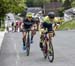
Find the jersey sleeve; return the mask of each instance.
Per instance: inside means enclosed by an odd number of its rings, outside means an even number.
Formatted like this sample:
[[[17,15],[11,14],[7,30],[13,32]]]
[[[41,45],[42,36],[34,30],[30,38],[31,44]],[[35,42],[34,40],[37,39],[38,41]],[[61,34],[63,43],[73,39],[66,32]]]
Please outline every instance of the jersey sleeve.
[[[49,16],[46,16],[43,18],[43,22],[45,22],[49,23],[50,21],[48,17]]]

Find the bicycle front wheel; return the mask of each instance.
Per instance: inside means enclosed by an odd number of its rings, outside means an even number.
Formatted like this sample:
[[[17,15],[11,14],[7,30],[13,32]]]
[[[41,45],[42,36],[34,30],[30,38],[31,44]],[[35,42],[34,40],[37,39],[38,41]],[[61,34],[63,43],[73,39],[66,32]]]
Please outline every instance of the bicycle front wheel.
[[[30,44],[29,33],[28,34],[27,42],[26,51],[28,57],[30,53]]]
[[[30,52],[30,47],[27,47],[26,50],[27,56],[29,56]]]
[[[54,53],[53,46],[51,40],[50,40],[49,44],[49,48],[50,50],[48,52],[48,56],[49,62],[53,62],[54,58]]]

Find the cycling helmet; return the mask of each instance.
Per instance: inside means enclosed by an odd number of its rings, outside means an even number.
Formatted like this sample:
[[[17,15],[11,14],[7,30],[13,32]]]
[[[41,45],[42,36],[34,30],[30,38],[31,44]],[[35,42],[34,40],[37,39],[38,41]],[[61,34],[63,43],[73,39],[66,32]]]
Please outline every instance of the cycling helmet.
[[[32,17],[32,13],[30,12],[29,11],[26,15],[26,17]]]
[[[53,12],[49,12],[48,14],[49,18],[54,18],[55,17],[55,13]]]

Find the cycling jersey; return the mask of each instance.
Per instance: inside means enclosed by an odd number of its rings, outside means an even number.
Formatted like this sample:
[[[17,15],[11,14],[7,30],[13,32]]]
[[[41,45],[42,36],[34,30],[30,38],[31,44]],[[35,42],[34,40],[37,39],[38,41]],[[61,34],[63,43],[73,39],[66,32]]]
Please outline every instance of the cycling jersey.
[[[35,22],[33,18],[32,19],[30,22],[28,19],[24,19],[23,21],[24,25],[24,28],[27,29],[31,27]]]
[[[53,21],[54,22],[51,22],[49,17],[47,16],[46,15],[43,19],[43,21],[42,25],[45,29],[46,27],[48,31],[51,31],[56,29],[52,27],[54,27],[53,24],[54,23],[57,23],[58,22],[58,18],[55,17]],[[56,24],[54,24],[54,25],[55,25]]]
[[[44,16],[43,23],[42,24],[43,28],[47,28],[48,32],[51,31],[53,31],[52,23],[47,15],[45,18]]]
[[[43,18],[43,22],[50,23],[50,20],[48,16],[46,16]]]

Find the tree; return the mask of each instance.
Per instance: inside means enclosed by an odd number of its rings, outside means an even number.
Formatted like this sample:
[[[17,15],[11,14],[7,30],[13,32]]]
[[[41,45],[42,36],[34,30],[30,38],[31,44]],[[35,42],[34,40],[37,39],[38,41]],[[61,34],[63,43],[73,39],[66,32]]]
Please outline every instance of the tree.
[[[28,7],[40,6],[42,7],[44,4],[50,2],[52,0],[27,0],[27,2],[26,3]]]
[[[75,7],[75,1],[73,0],[72,1],[71,6],[74,7]]]
[[[33,7],[33,1],[35,0],[27,0],[26,3],[28,7]]]
[[[64,9],[68,9],[75,6],[75,1],[73,0],[65,0],[63,6],[64,4]]]
[[[22,12],[25,8],[27,6],[25,4],[26,0],[0,0],[0,16],[4,16],[5,14],[9,12],[18,13]]]

